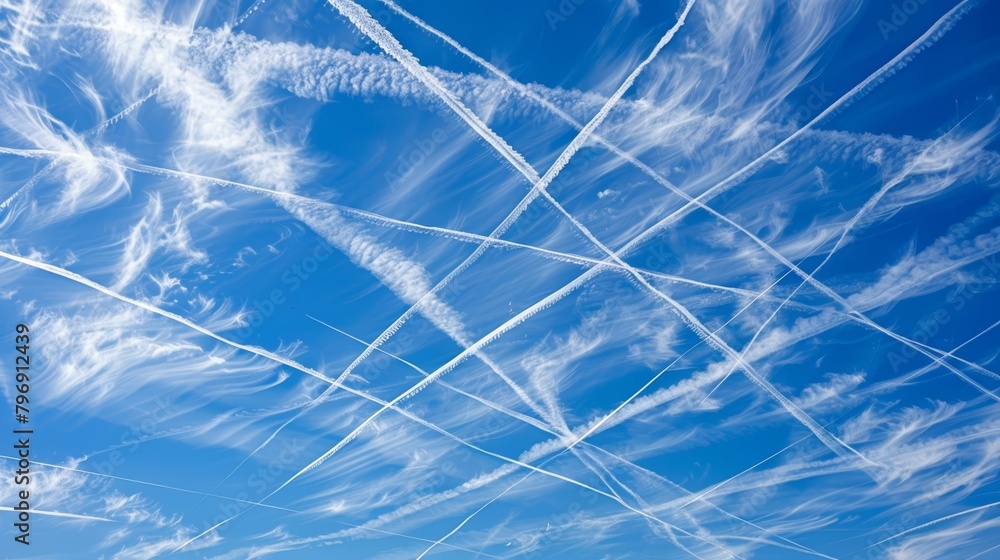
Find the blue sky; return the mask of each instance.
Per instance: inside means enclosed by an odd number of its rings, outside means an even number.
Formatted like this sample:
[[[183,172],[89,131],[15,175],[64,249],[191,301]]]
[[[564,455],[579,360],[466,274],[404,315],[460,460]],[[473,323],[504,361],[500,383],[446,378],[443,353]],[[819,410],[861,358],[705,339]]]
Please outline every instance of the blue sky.
[[[1000,219],[997,88],[1000,80],[997,2],[864,1],[588,0],[486,2],[389,0],[273,1],[13,0],[0,2],[0,305],[9,373],[13,370],[16,323],[31,326],[31,546],[17,544],[14,442],[14,373],[1,382],[8,435],[0,457],[1,557],[48,559],[254,558],[889,559],[1000,558],[998,342]]]

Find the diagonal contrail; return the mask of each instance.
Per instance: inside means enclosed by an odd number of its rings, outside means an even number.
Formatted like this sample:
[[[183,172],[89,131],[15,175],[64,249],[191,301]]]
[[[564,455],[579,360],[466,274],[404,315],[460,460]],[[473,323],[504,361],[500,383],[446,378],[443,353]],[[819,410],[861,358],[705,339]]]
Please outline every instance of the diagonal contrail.
[[[912,56],[935,42],[955,24],[971,7],[971,0],[964,0],[943,16],[927,31],[888,62],[834,102],[822,112],[778,144],[741,169],[709,189],[677,211],[668,216],[625,245],[617,254],[626,254],[645,241],[661,229],[685,215],[696,207],[695,201],[703,202],[740,183],[763,165],[771,156],[821,121],[850,103],[857,97],[864,94],[883,80],[885,75],[908,63]],[[747,370],[749,377],[769,393],[802,423],[808,427],[835,452],[841,453],[845,451],[857,454],[855,450],[831,434],[823,432],[822,428],[760,376]],[[567,288],[575,288],[592,275],[592,270],[529,309],[538,311],[568,294]],[[705,332],[695,318],[675,307],[696,329]],[[520,314],[504,324],[512,326],[525,319]],[[721,350],[739,361],[738,355],[725,345]],[[398,320],[385,332],[390,336],[402,322]],[[439,284],[446,282],[468,264],[464,263]],[[617,255],[614,260],[624,264]],[[406,314],[400,318],[405,320]],[[375,340],[379,343],[385,340]]]
[[[812,278],[752,232],[720,213],[710,206],[692,198],[689,194],[677,187],[653,169],[630,154],[595,133],[591,137],[614,154],[633,165],[662,186],[686,200],[692,202],[718,219],[745,235],[786,267],[790,267],[795,273],[838,303],[851,314],[851,319],[888,336],[922,353],[944,367],[949,367],[934,356],[920,350],[921,347],[943,356],[943,351],[905,337],[878,325],[865,316],[858,314],[848,301],[821,282]],[[437,37],[492,73],[521,94],[534,101],[577,129],[584,127],[570,115],[551,102],[459,43],[452,38],[400,7],[391,0],[379,0],[394,11],[429,33]],[[996,374],[974,363],[959,359],[962,363],[996,379],[1000,379]]]
[[[231,341],[182,317],[154,306],[117,293],[80,275],[56,266],[0,251],[1,257],[71,280],[119,300],[141,308],[176,322],[227,345],[282,364],[327,382],[332,385],[336,382],[310,368],[261,348],[245,345]],[[626,508],[641,516],[666,524],[666,522],[646,512],[636,509],[612,495],[577,480],[481,448],[403,409],[396,407],[406,394],[400,396],[388,403],[364,392],[344,386],[339,386],[344,391],[381,405],[380,413],[391,408],[408,419],[476,451],[499,460],[569,483],[616,501]],[[193,537],[176,549],[180,550],[219,527],[256,507],[252,504],[249,508]],[[300,476],[319,465],[325,457],[313,462],[260,501],[265,501]],[[355,438],[374,418],[369,418],[344,439],[340,447]],[[677,531],[700,540],[705,539],[675,527]],[[424,387],[433,382],[432,375],[425,379]],[[435,372],[439,378],[440,372]]]

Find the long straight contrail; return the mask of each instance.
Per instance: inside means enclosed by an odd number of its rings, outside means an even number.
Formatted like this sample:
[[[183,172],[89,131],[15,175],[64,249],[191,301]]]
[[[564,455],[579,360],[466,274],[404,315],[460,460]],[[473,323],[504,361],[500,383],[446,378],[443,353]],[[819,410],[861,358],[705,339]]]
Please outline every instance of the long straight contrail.
[[[184,493],[226,500],[278,510],[295,513],[304,513],[297,510],[233,497],[197,491],[168,485],[103,473],[37,461],[32,461],[33,464],[48,468],[81,474],[94,477],[102,478]],[[0,459],[5,459],[17,462],[18,458],[0,454]]]
[[[635,68],[595,115],[563,151],[545,174],[534,183],[532,190],[537,190],[579,230],[589,241],[630,274],[642,285],[677,311],[684,320],[702,336],[709,337],[713,345],[738,362],[750,379],[768,393],[796,419],[816,434],[830,449],[839,454],[848,452],[873,466],[877,466],[851,446],[825,430],[804,411],[800,409],[789,399],[782,394],[726,343],[716,335],[709,332],[699,320],[680,304],[650,284],[638,272],[602,243],[580,222],[562,207],[546,189],[584,144],[590,135],[603,121],[642,71],[670,41],[683,25],[696,0],[689,0],[674,26],[665,34],[646,58]],[[331,0],[335,5],[349,0]]]
[[[708,336],[716,346],[738,361],[751,379],[770,394],[797,419],[812,431],[833,451],[840,454],[845,450],[873,466],[878,466],[849,445],[823,429],[811,417],[783,395],[761,376],[719,337],[711,333],[685,308],[652,286],[631,267],[598,240],[579,222],[561,207],[557,201],[546,191],[546,187],[554,179],[586,141],[590,133],[601,124],[615,104],[630,87],[641,71],[669,41],[680,27],[693,5],[692,0],[686,6],[677,23],[661,40],[646,59],[635,69],[595,116],[571,142],[542,178],[536,181],[532,189],[538,191],[558,209],[595,245],[626,270],[650,291],[663,299],[678,311],[688,324],[704,336]],[[346,436],[332,448],[278,488],[276,492],[305,472],[320,465],[355,438],[365,427],[387,409],[387,405],[364,421],[352,432]],[[363,9],[346,0],[330,0],[334,6],[346,5],[355,15],[345,14],[359,27],[377,25]],[[386,39],[387,32],[381,28],[381,35],[375,33],[375,29],[362,29],[379,42],[384,49],[399,47],[398,43],[393,44]],[[393,404],[418,392],[432,379],[433,374],[402,394],[389,404]],[[579,439],[566,449],[571,449]]]
[[[791,268],[798,275],[838,303],[849,313],[857,313],[848,301],[819,281],[812,278],[752,232],[678,188],[656,171],[621,148],[594,133],[590,136],[597,142],[640,170],[660,185],[711,214],[723,222],[745,235],[784,265]],[[455,40],[397,5],[393,0],[379,0],[394,11],[429,33],[439,38],[502,80],[518,92],[539,104],[569,124],[579,129],[584,127],[570,115],[551,102],[459,43]],[[863,315],[851,315],[851,319],[890,337],[918,351],[922,347],[943,356],[943,351],[925,345],[886,329]],[[996,374],[976,364],[957,358],[963,363],[990,377],[999,378]],[[948,366],[934,356],[921,352],[939,365]]]
[[[83,285],[118,300],[140,308],[185,326],[226,345],[242,350],[284,365],[321,380],[328,384],[335,384],[334,380],[313,369],[259,347],[247,345],[230,340],[194,323],[183,317],[150,304],[121,294],[78,274],[56,266],[18,255],[0,251],[0,257],[56,275]]]
[[[282,191],[209,175],[150,165],[127,160],[115,160],[95,155],[92,160],[111,168],[118,168],[155,176],[184,179],[204,184],[240,190],[260,195],[276,201],[287,200],[313,204],[329,208],[371,224],[397,230],[447,238],[465,243],[482,244],[503,249],[530,251],[543,257],[566,263],[588,266],[604,267],[610,270],[623,270],[617,263],[586,256],[450,228],[420,224],[341,204],[321,200],[287,191]],[[760,292],[741,288],[716,284],[642,268],[635,268],[642,274],[652,278],[717,291],[722,291],[745,297],[756,297]],[[52,159],[82,157],[77,155],[47,150],[34,150],[0,147],[0,153],[35,159]],[[799,302],[792,301],[788,303],[801,309],[818,310],[815,306]],[[782,299],[772,296],[765,296],[768,300],[778,302]],[[859,321],[854,315],[844,315],[850,320]],[[0,205],[0,211],[5,206],[8,202]]]
[[[906,535],[958,517],[995,507],[1000,505],[1000,501],[972,508],[956,513],[945,516],[900,532],[868,546],[861,550],[866,550]]]
[[[588,124],[559,157],[545,177],[539,177],[536,171],[518,154],[504,142],[491,140],[496,135],[462,104],[431,74],[383,27],[362,8],[350,0],[330,0],[331,4],[417,78],[426,85],[506,159],[532,184],[532,188],[511,212],[490,234],[490,238],[498,237],[507,231],[524,211],[545,189],[579,149],[591,133],[604,119],[612,107],[630,86],[641,71],[672,38],[683,24],[695,0],[689,0],[677,22],[656,45],[649,57],[643,61]],[[392,336],[422,303],[422,299],[412,306],[380,335],[372,344],[379,345]],[[433,294],[479,258],[485,246],[481,245],[478,249],[433,288],[427,295]],[[370,347],[351,363],[338,379],[343,379],[374,350]]]
[[[391,33],[387,30],[362,7],[351,0],[329,0],[330,5],[339,12],[441,99],[451,110],[519,172],[533,182],[538,180],[538,174],[527,161],[443,86],[440,81],[421,65],[414,55],[405,49]],[[547,421],[555,425],[566,428],[565,421],[554,412],[548,414],[515,382],[495,363],[486,356],[477,353],[477,357],[493,371],[530,408]],[[451,332],[445,332],[462,346],[468,346],[469,341]],[[342,383],[350,373],[351,366],[336,379]],[[320,398],[325,399],[327,395],[323,394]],[[421,299],[413,307],[425,300]]]
[[[31,514],[37,514],[46,516],[59,517],[90,521],[113,522],[121,522],[116,520],[100,517],[46,510],[31,509]],[[13,507],[5,506],[0,506],[0,511],[17,512]]]
[[[933,26],[889,61],[831,104],[826,109],[786,138],[754,160],[704,192],[683,207],[664,218],[625,245],[618,253],[619,257],[629,253],[662,229],[684,216],[697,206],[696,202],[704,202],[740,183],[762,166],[778,151],[802,135],[817,124],[864,94],[883,80],[885,75],[908,63],[912,56],[935,42],[955,24],[971,7],[971,0],[965,0],[936,21]],[[831,434],[826,433],[784,396],[779,393],[765,380],[758,376],[750,375],[762,381],[760,385],[812,431],[834,451],[848,450],[852,453],[858,452]],[[499,335],[527,319],[525,312],[532,314],[554,303],[594,275],[595,268],[591,270],[516,316],[482,339],[480,343]],[[375,341],[381,343],[394,333],[412,310],[410,309]],[[468,265],[463,263],[437,285],[441,286]],[[438,371],[444,371],[457,365],[454,359]],[[410,389],[415,393],[425,386],[421,383]],[[464,352],[455,358],[460,362],[468,356]],[[730,348],[731,357],[738,358],[737,354]],[[478,348],[482,346],[478,343],[471,348]]]
[[[774,310],[758,328],[741,353],[741,357],[745,358],[766,328],[776,317],[783,308],[786,302],[791,300],[806,284],[813,280],[818,273],[832,258],[845,243],[847,237],[861,219],[871,211],[886,194],[905,180],[915,168],[921,157],[932,151],[947,134],[936,139],[919,154],[913,158],[907,166],[888,181],[873,195],[866,202],[844,226],[836,243],[827,253],[824,258],[793,290]],[[933,363],[940,364],[985,395],[1000,403],[1000,397],[943,360],[951,353],[945,354],[943,358],[935,356],[916,346],[912,346],[916,349],[932,359]],[[735,364],[727,375],[719,383],[705,398],[707,399],[729,376],[735,368]],[[952,131],[960,125],[964,119],[953,127]]]
[[[557,437],[562,438],[563,434],[555,431],[529,417],[517,413],[478,396],[466,392],[443,381],[439,381],[440,385],[481,403],[501,413],[526,423]],[[404,364],[425,376],[430,375],[426,371],[405,359],[378,348],[377,351]],[[361,344],[368,344],[368,343],[350,334],[313,317],[306,315],[312,320]],[[744,519],[734,515],[710,503],[705,502],[711,507],[725,515],[770,534],[770,532]],[[775,534],[777,538],[784,540],[800,550],[815,554],[822,557],[828,557]],[[641,469],[626,459],[602,449],[597,449],[602,452],[626,465]],[[424,554],[435,546],[442,543],[476,515],[472,514],[459,527],[432,545]],[[521,479],[488,503],[492,503],[528,477],[534,473],[530,471]],[[641,498],[619,480],[617,483],[642,502]],[[693,496],[693,493],[668,480],[667,483]],[[736,314],[726,325],[748,308],[749,304]],[[594,459],[603,469],[608,470],[604,465]],[[486,509],[484,505],[479,511]],[[593,470],[593,466],[587,465]]]
[[[264,503],[251,501],[229,496],[219,495],[173,486],[70,467],[36,461],[33,464],[53,469],[68,471],[90,476],[109,479],[183,493],[232,501],[290,513],[303,514],[307,512]],[[331,520],[335,523],[356,529],[370,531],[391,536],[399,537],[420,542],[432,542],[432,540],[370,527],[362,527],[358,525],[337,520]],[[117,520],[81,515],[33,510],[34,513],[91,520],[114,522]],[[467,552],[475,552],[460,546],[444,543],[448,547]],[[8,459],[16,462],[18,458],[0,454],[0,459]],[[485,556],[492,558],[501,558],[496,556],[481,553]],[[0,510],[13,510],[0,505]]]
[[[174,321],[225,344],[282,364],[334,385],[334,381],[314,370],[261,348],[240,344],[220,336],[177,315],[120,294],[73,272],[28,258],[0,251],[1,257],[74,281],[104,294]],[[380,413],[391,408],[409,419],[476,451],[509,463],[580,487],[616,501],[634,513],[661,523],[666,522],[646,512],[636,509],[612,495],[577,480],[489,451],[470,443],[459,437],[394,405],[412,394],[404,394],[388,403],[364,392],[344,386],[340,388],[352,394],[382,405]],[[321,457],[299,472],[264,498],[263,502],[303,474],[319,465],[327,457]],[[189,540],[175,550],[181,549],[220,526],[257,506],[252,504],[248,509],[222,522]],[[355,438],[374,418],[369,418],[344,439],[340,447]],[[705,540],[679,528],[674,529],[699,540]],[[436,378],[427,377],[424,386],[428,385]],[[335,451],[327,453],[332,455]]]
[[[352,0],[327,0],[331,5],[344,16],[356,27],[375,42],[383,50],[398,62],[416,78],[435,94],[452,110],[519,172],[527,177],[538,179],[537,172],[517,152],[453,95],[438,79],[419,63],[415,56],[404,48],[397,39],[363,8]]]

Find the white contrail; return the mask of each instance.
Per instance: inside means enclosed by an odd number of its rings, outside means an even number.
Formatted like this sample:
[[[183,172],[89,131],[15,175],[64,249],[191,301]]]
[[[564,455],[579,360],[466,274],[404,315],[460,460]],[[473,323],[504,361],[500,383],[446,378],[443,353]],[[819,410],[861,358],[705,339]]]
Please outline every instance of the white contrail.
[[[696,0],[689,0],[675,23],[660,40],[649,54],[632,72],[598,112],[562,152],[542,178],[530,166],[517,164],[524,159],[512,156],[513,150],[501,141],[490,141],[496,135],[462,104],[455,100],[444,88],[398,41],[362,8],[349,0],[330,0],[331,4],[335,7],[413,74],[435,92],[465,121],[508,159],[526,178],[534,183],[528,196],[518,204],[518,208],[524,206],[533,193],[540,193],[561,209],[559,205],[545,190],[585,143],[590,135],[604,120],[618,101],[632,85],[642,71],[670,41],[683,25]],[[498,235],[503,231],[498,228],[490,236]],[[619,260],[617,264],[635,272]],[[383,337],[379,337],[374,344],[381,344]],[[350,371],[350,367],[341,375],[341,379]],[[510,220],[509,215],[504,224]]]
[[[230,181],[183,172],[139,164],[135,164],[131,166],[128,164],[120,164],[132,168],[137,171],[159,175],[179,175],[185,178],[205,181],[232,186],[275,197],[305,198],[290,193],[279,191],[275,191],[241,183]],[[297,419],[320,403],[322,399],[316,399],[307,405],[294,417],[286,422],[273,434],[262,443],[243,460],[236,468],[233,473],[258,451],[269,443],[281,430],[285,426]],[[530,418],[508,410],[500,410],[502,412],[546,431],[554,435],[561,436],[566,434],[560,434],[549,429],[545,426]],[[459,391],[464,394],[496,409],[497,405],[494,404],[472,395]],[[602,262],[592,259],[588,259],[595,264],[599,264]],[[409,366],[416,367],[407,362]],[[218,484],[213,490],[218,489]],[[420,371],[426,375],[426,372]]]
[[[893,188],[901,183],[907,178],[919,161],[921,157],[934,149],[947,133],[938,138],[912,159],[910,163],[894,177],[888,181],[871,197],[866,202],[845,225],[837,241],[833,247],[811,273],[807,275],[758,328],[741,353],[741,357],[745,358],[765,329],[778,314],[784,306],[787,301],[791,300],[799,290],[814,279],[816,274],[831,260],[834,255],[843,245],[845,240],[858,222]],[[932,359],[934,363],[942,365],[985,395],[999,402],[1000,397],[990,391],[949,364],[941,357],[934,356],[918,347],[911,346]],[[705,400],[723,383],[735,369],[735,364],[727,375],[706,395]],[[962,119],[952,130],[961,124],[966,119]]]
[[[693,5],[693,0],[687,6],[677,25],[669,31],[646,60],[641,63],[595,117],[568,146],[545,175],[537,181],[533,189],[539,191],[565,215],[589,239],[652,292],[659,295],[673,307],[698,331],[709,336],[715,344],[739,361],[751,379],[768,392],[797,419],[811,430],[835,452],[840,453],[842,447],[864,461],[877,466],[849,445],[824,430],[815,421],[761,377],[723,341],[710,332],[685,308],[649,284],[637,272],[601,243],[581,224],[565,211],[545,190],[545,185],[551,182],[585,141],[588,134],[606,117],[613,105],[633,83],[639,72],[672,37]],[[356,429],[346,436],[332,448],[304,468],[275,490],[277,492],[303,474],[320,465],[355,438],[369,424],[391,406],[421,390],[446,371],[446,364],[362,422]],[[363,12],[354,23],[360,26],[366,16],[370,21],[370,16],[354,4],[353,8]],[[475,346],[470,346],[462,354],[478,350]],[[330,0],[335,6],[346,3],[341,0]],[[579,439],[566,449],[572,448]]]
[[[478,396],[466,392],[443,381],[439,381],[440,385],[462,395],[477,401],[501,413],[531,425],[561,439],[566,436],[536,421],[532,418],[505,408],[497,404]],[[430,375],[426,371],[405,359],[388,352],[380,348],[375,350],[406,365],[425,376]],[[342,330],[332,326],[324,322],[309,315],[305,315],[310,319],[361,344],[367,345],[368,343]],[[770,532],[754,524],[717,507],[713,504],[709,504],[710,506],[724,514],[770,534]],[[640,469],[642,468],[621,457],[605,450],[598,449],[603,453],[626,465]],[[643,500],[623,483],[619,482],[617,483],[641,502]],[[775,536],[793,544],[803,550],[811,552],[807,547],[804,547],[777,535]],[[670,485],[680,488],[688,494],[693,494],[672,482],[667,481]],[[440,544],[452,534],[456,531],[453,531],[434,544]],[[613,492],[620,500],[620,496],[608,485],[609,491]],[[463,525],[474,517],[475,513],[467,518]],[[595,459],[596,462],[607,472],[606,467]],[[504,491],[504,495],[514,487],[512,486]],[[587,465],[591,470],[596,472],[593,466]],[[530,471],[521,481],[529,475],[534,474]],[[491,503],[500,497],[498,496],[489,502]],[[577,455],[585,463],[583,456]],[[823,556],[817,552],[817,555]],[[520,481],[514,485],[515,487]],[[746,306],[741,312],[746,309]]]
[[[948,520],[994,507],[1000,505],[1000,501],[968,509],[957,513],[951,514],[911,528],[896,534],[870,545],[861,550],[866,550],[906,535],[926,528]]]
[[[685,535],[719,548],[719,545],[707,540],[703,537],[688,532],[646,512],[633,507],[614,495],[569,477],[531,465],[522,461],[489,451],[466,441],[416,416],[404,409],[394,408],[395,411],[442,435],[474,450],[508,463],[579,487],[610,499],[618,503],[630,511],[643,517],[672,528]],[[354,439],[367,424],[363,423],[328,452],[302,469],[261,500],[263,503],[299,477],[318,466],[346,444]],[[196,540],[249,511],[252,507],[219,523],[190,539],[175,549],[175,552],[181,550]],[[384,405],[383,410],[393,407],[400,398]],[[721,549],[733,556],[740,558],[727,550]]]
[[[817,124],[878,84],[886,73],[893,72],[907,63],[913,55],[935,42],[956,23],[958,19],[970,9],[970,0],[965,0],[936,21],[934,25],[892,59],[834,102],[822,112],[779,143],[751,162],[715,185],[629,242],[617,254],[626,254],[668,225],[696,207],[695,201],[702,203],[741,182],[766,162],[778,151],[796,139]],[[531,315],[553,304],[594,275],[597,269],[592,269],[509,320],[471,347],[477,349],[525,320]],[[763,387],[802,422],[803,421],[833,450],[850,448],[830,434],[819,435],[824,432],[804,414],[799,415],[796,406],[772,387],[766,380],[761,379]],[[468,357],[468,351],[464,351],[434,374],[445,373]],[[433,374],[401,396],[408,396],[423,389],[428,381],[439,377]],[[375,343],[381,343],[399,328],[402,320],[397,320]],[[466,266],[469,259],[443,279],[430,293],[452,278]],[[409,310],[400,319],[408,316]]]
[[[557,437],[564,437],[565,433],[558,431],[552,427],[529,416],[510,409],[490,400],[468,392],[446,382],[438,383],[449,390],[478,402],[483,405],[509,417],[517,420]],[[386,351],[381,348],[376,348],[377,351],[407,366],[425,377],[431,375],[426,370],[401,357]],[[306,314],[309,319],[325,327],[366,346],[371,343],[367,342],[310,315]]]
[[[327,0],[331,5],[344,16],[356,27],[375,42],[381,48],[434,93],[481,137],[524,176],[538,179],[537,172],[508,144],[449,92],[438,79],[419,63],[416,57],[402,46],[397,39],[363,8],[352,0]]]
[[[9,197],[0,204],[0,211],[4,210],[9,206],[19,197],[31,191],[41,180],[46,173],[55,167],[59,160],[58,158],[55,158],[44,168],[36,173]]]
[[[492,247],[530,251],[551,259],[571,264],[604,267],[610,270],[623,269],[617,263],[499,238],[453,229],[415,223],[336,203],[324,201],[287,191],[281,191],[257,186],[246,183],[202,174],[155,166],[126,160],[122,161],[94,155],[92,160],[112,168],[118,168],[156,176],[178,178],[205,184],[238,189],[265,196],[274,200],[289,200],[325,206],[371,224],[404,231],[444,237],[466,243],[485,244]],[[741,288],[719,285],[637,267],[640,273],[649,277],[747,297],[755,297],[758,292]],[[43,150],[27,150],[0,147],[0,152],[34,159],[83,158],[77,154]],[[802,309],[817,310],[815,306],[794,301],[789,303]],[[844,314],[852,321],[859,321],[855,316]],[[782,301],[772,296],[769,300]]]
[[[89,130],[84,134],[97,133],[102,132],[128,115],[137,108],[158,94],[162,86],[156,86],[149,91],[146,95],[131,104],[115,115]]]
[[[540,178],[534,170],[518,155],[503,140],[491,141],[496,135],[446,90],[435,77],[419,64],[417,60],[399,44],[397,40],[362,8],[350,0],[330,0],[331,4],[347,17],[417,78],[431,89],[453,110],[512,164],[532,184],[532,188],[489,237],[500,237],[539,194],[545,194],[545,188],[565,166],[591,133],[604,119],[617,101],[631,85],[638,74],[672,38],[683,24],[695,0],[689,0],[677,22],[656,45],[649,57],[641,63],[609,100],[559,157],[544,178]],[[375,346],[380,345],[393,335],[424,300],[420,300],[409,309],[372,342]],[[478,259],[484,246],[480,247],[432,289],[427,295],[433,294]],[[372,352],[373,348],[368,348],[348,366],[338,379],[343,379]]]
[[[178,492],[244,503],[287,512],[298,513],[304,513],[297,510],[233,497],[203,492],[162,484],[81,469],[37,461],[32,461],[33,464],[48,468],[67,471],[95,477],[103,478]],[[17,462],[18,458],[0,454],[0,459],[5,459]]]
[[[954,353],[962,348],[998,326],[1000,326],[1000,320],[998,320],[971,338],[954,348],[943,356],[942,358],[953,357]],[[906,376],[897,382],[901,384],[920,376],[936,367],[936,362],[926,366],[915,372]]]
[[[51,273],[88,287],[111,297],[174,321],[231,347],[249,352],[284,365],[316,378],[356,396],[382,406],[380,413],[392,408],[397,412],[426,427],[473,449],[494,457],[521,465],[515,460],[506,458],[475,446],[456,436],[420,418],[405,410],[396,408],[396,404],[404,399],[402,395],[389,403],[370,394],[337,383],[316,370],[261,348],[240,344],[225,338],[182,317],[142,301],[135,300],[111,290],[80,275],[59,267],[21,256],[0,251],[0,257]],[[348,438],[352,439],[375,419],[369,418],[353,431]],[[435,372],[424,379],[423,388],[442,374]],[[294,479],[323,462],[318,460],[292,478]],[[566,479],[560,475],[553,475],[562,480]],[[466,350],[469,354],[475,350]]]
[[[568,123],[579,129],[583,126],[571,116],[557,106],[474,53],[450,37],[400,7],[391,0],[379,0],[392,10],[401,15],[426,31],[439,38],[495,75],[523,95],[538,103]],[[792,268],[800,277],[807,278],[806,273],[792,263],[756,235],[709,206],[694,199],[684,191],[678,188],[653,169],[627,152],[594,133],[592,138],[617,155],[635,166],[662,186],[709,213],[747,236],[784,265]],[[938,354],[945,354],[940,350],[927,346],[883,328],[866,317],[852,315],[851,319],[876,330],[916,350],[918,345]],[[810,278],[808,281],[843,306],[848,313],[856,313],[852,306],[843,298],[817,280]],[[991,377],[998,378],[996,374],[976,364],[958,359],[967,365]],[[927,355],[937,363],[942,363],[933,356]]]
[[[237,349],[252,353],[259,356],[282,364],[333,385],[335,381],[313,369],[259,347],[251,346],[232,341],[171,312],[166,311],[146,302],[133,299],[118,293],[85,277],[62,268],[25,257],[0,251],[0,257],[41,270],[54,274],[88,287],[120,301],[130,304],[183,325],[217,341]],[[361,392],[351,390],[356,394]]]
[[[603,122],[620,99],[631,87],[641,72],[673,38],[685,22],[687,17],[694,5],[696,0],[688,0],[676,22],[664,35],[644,60],[633,70],[616,91],[612,94],[594,117],[583,128],[563,151],[545,174],[540,180],[536,179],[533,188],[539,190],[550,202],[555,203],[554,199],[546,193],[546,189],[588,140],[595,129]]]
[[[81,284],[119,300],[136,306],[179,323],[225,344],[283,364],[331,384],[336,383],[318,372],[298,363],[262,349],[233,342],[191,322],[177,315],[117,293],[84,277],[56,266],[0,251],[1,257],[54,274]],[[616,497],[577,480],[530,465],[515,459],[491,452],[468,442],[416,416],[404,409],[394,406],[414,392],[409,391],[389,402],[345,386],[339,386],[345,391],[382,405],[378,415],[390,408],[427,428],[432,430],[476,451],[512,464],[580,487],[617,501]],[[371,416],[347,436],[335,448],[294,475],[261,501],[265,501],[298,477],[319,465],[354,438],[375,419]],[[222,525],[255,507],[251,505],[248,509],[218,524],[189,540],[175,550],[179,550]],[[618,502],[635,513],[662,523],[667,523],[651,515],[634,508],[626,503]],[[425,379],[421,388],[425,387],[442,374],[439,370]],[[700,540],[704,539],[677,528],[681,532]],[[466,349],[466,355],[474,350]]]
[[[49,468],[69,471],[90,476],[105,478],[178,492],[232,501],[290,513],[303,514],[308,513],[303,511],[221,495],[212,494],[183,488],[107,474],[36,461],[33,464]],[[370,531],[390,536],[394,536],[422,542],[433,542],[429,539],[368,527],[364,527],[354,524],[334,519],[332,522],[356,529]],[[96,518],[86,516],[76,516],[72,514],[61,514],[61,516],[76,517],[105,521],[116,522],[112,519]],[[476,552],[459,546],[445,543],[445,546],[468,552]],[[18,458],[0,454],[0,458],[17,462]],[[58,512],[44,512],[36,510],[31,510],[35,513],[58,515]],[[499,557],[483,553],[484,556],[495,558]],[[1,505],[0,509],[5,509]]]
[[[421,560],[437,546],[443,544],[448,538],[456,533],[466,524],[479,513],[506,494],[521,482],[525,480],[534,473],[530,471],[520,479],[515,484],[510,486],[502,492],[487,502],[482,506],[467,517],[449,532],[434,542],[419,555],[415,560]]]
[[[573,444],[574,446],[583,441],[587,437],[600,429],[627,404],[631,402],[636,398],[661,376],[688,353],[705,341],[702,338],[699,343],[691,347],[669,365],[661,371],[642,387],[637,391],[620,406],[615,410],[601,418],[598,422],[594,423],[592,427],[584,433],[581,437],[577,438],[577,441]],[[724,324],[719,327],[716,331],[717,332],[724,328],[752,305],[753,301],[748,303],[738,312]],[[624,463],[625,464],[635,466],[631,462],[611,453],[597,447],[596,449]],[[559,455],[569,450],[569,446],[560,451]],[[549,433],[559,436],[560,435],[550,430]],[[780,278],[774,282],[780,282],[782,278]],[[724,513],[728,515],[732,515],[720,509]],[[685,490],[686,493],[693,494],[690,492]],[[551,441],[558,441],[562,439],[560,438],[556,440]],[[543,464],[548,463],[547,459]],[[784,275],[790,274],[790,271]],[[378,351],[383,352],[380,348]],[[696,499],[692,501],[697,501],[697,497]],[[589,446],[591,444],[585,444]]]
[[[116,522],[116,520],[93,516],[69,513],[45,510],[32,509],[30,514],[35,514],[47,516],[60,517],[93,521],[112,522]],[[0,511],[7,511],[14,512],[18,511],[12,507],[4,506],[0,506]]]
[[[706,490],[695,495],[688,501],[681,505],[679,509],[687,506],[697,501],[704,500],[711,494],[723,486],[760,466],[775,457],[780,455],[789,449],[808,439],[812,435],[808,435],[793,442],[780,450],[731,477],[716,484]]]

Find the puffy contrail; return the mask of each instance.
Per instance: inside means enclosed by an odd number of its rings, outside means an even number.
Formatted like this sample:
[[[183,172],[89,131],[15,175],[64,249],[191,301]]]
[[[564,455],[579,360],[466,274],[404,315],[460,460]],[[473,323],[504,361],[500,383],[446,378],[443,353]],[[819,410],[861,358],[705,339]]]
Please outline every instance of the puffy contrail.
[[[457,115],[465,121],[519,171],[532,184],[532,188],[489,237],[500,237],[540,193],[546,196],[545,189],[585,142],[593,130],[602,122],[613,106],[630,86],[641,71],[672,38],[683,24],[695,0],[690,0],[676,23],[657,44],[650,55],[642,62],[588,124],[563,152],[544,177],[540,178],[535,170],[518,154],[451,95],[437,79],[432,75],[386,30],[362,8],[350,0],[330,0],[330,3],[424,84],[437,94]],[[397,331],[421,303],[421,299],[391,325],[372,343],[377,346],[382,344]],[[481,256],[483,247],[481,246],[428,293],[434,293]],[[362,361],[369,356],[373,348],[368,348],[347,367],[339,379],[343,379]]]
[[[615,104],[630,87],[641,71],[672,38],[683,23],[693,4],[692,0],[686,6],[677,23],[660,41],[646,59],[638,65],[621,86],[608,100],[598,113],[571,142],[542,178],[536,181],[532,190],[537,190],[558,209],[595,245],[626,270],[648,289],[674,307],[689,324],[727,354],[738,361],[751,380],[770,394],[798,420],[816,434],[834,452],[841,454],[846,450],[871,465],[878,466],[848,444],[826,431],[808,415],[777,390],[717,336],[711,333],[684,307],[652,286],[631,267],[593,236],[590,231],[561,207],[558,202],[547,193],[546,187],[554,179],[586,141],[590,133],[603,121]],[[302,474],[320,465],[355,438],[365,427],[389,407],[421,390],[433,379],[432,374],[361,423],[357,428],[328,451],[277,489],[279,490]],[[346,5],[355,12],[354,18],[345,13],[359,27],[377,25],[360,7],[344,0],[330,0],[334,6]],[[385,50],[401,46],[388,40],[385,36],[395,41],[383,28],[381,36],[374,36],[375,29],[369,29],[365,32],[374,37]],[[394,55],[403,64],[405,57]],[[566,449],[570,449],[581,440],[577,440]],[[411,72],[427,71],[411,68]],[[409,61],[413,65],[415,61]]]
[[[811,430],[835,453],[849,452],[872,466],[879,467],[851,446],[825,430],[804,411],[799,408],[764,378],[723,340],[706,329],[701,322],[683,306],[653,286],[633,268],[600,241],[580,222],[560,205],[545,189],[549,185],[586,141],[591,132],[602,123],[615,104],[631,86],[641,71],[675,35],[693,6],[695,0],[690,0],[686,5],[677,22],[661,39],[648,57],[639,64],[593,118],[568,145],[541,179],[533,186],[594,245],[625,270],[654,295],[660,298],[677,311],[684,321],[702,336],[708,338],[714,346],[738,362],[750,380],[768,393],[797,420]]]
[[[439,80],[418,62],[415,56],[404,48],[399,41],[363,8],[352,0],[327,0],[331,5],[344,16],[356,27],[375,42],[381,48],[434,93],[452,110],[519,172],[527,177],[538,179],[537,172],[516,151],[449,92]]]

